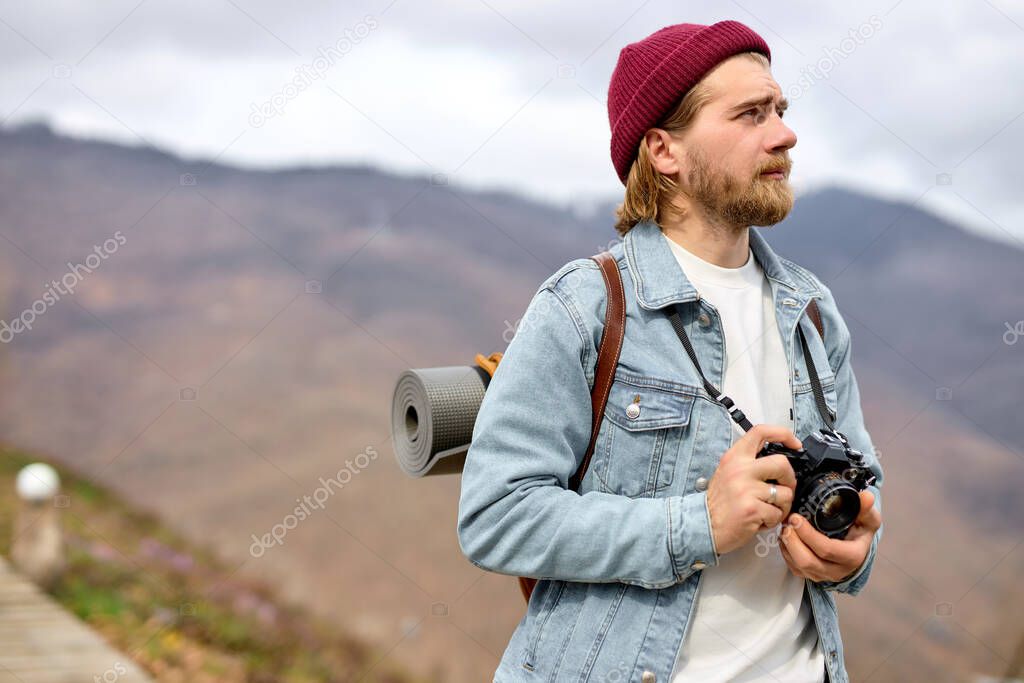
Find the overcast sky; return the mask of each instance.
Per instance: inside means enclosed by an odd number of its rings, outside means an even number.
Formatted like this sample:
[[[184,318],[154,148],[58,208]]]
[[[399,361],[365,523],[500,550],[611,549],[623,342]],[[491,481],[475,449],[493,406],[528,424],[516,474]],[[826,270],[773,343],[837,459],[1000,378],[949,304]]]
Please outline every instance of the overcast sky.
[[[605,94],[620,48],[670,23],[739,20],[760,33],[773,49],[772,72],[792,104],[785,117],[798,136],[792,179],[799,192],[836,181],[886,197],[903,198],[1024,247],[1024,210],[1019,199],[1022,177],[1012,154],[1024,143],[1024,6],[1004,0],[965,0],[937,3],[918,0],[848,3],[685,2],[629,0],[543,3],[538,0],[399,0],[290,4],[260,0],[132,0],[97,3],[0,1],[0,117],[7,125],[45,117],[59,132],[140,144],[147,142],[181,154],[252,167],[361,162],[403,173],[445,173],[453,183],[477,187],[500,187],[560,203],[620,196],[622,189],[611,164]]]

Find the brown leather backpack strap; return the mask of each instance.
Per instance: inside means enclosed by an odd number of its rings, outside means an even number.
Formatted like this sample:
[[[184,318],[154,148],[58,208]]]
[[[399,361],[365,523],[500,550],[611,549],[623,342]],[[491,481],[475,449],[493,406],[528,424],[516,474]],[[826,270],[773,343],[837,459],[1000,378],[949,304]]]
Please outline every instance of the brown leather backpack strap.
[[[617,263],[609,251],[605,251],[591,257],[599,265],[606,288],[607,298],[604,326],[595,369],[595,379],[591,394],[592,410],[592,424],[591,437],[587,451],[581,464],[569,480],[569,488],[577,492],[586,472],[596,444],[597,437],[618,362],[619,355],[623,342],[625,319],[625,298],[623,286]],[[538,580],[532,577],[518,577],[518,582],[524,598],[528,603]]]
[[[586,472],[594,450],[600,425],[605,409],[611,385],[613,381],[623,341],[626,315],[625,296],[619,267],[613,255],[608,250],[590,257],[598,263],[606,286],[607,294],[604,328],[599,348],[595,372],[595,380],[591,394],[592,410],[592,426],[591,437],[586,454],[576,473],[570,479],[569,488],[577,491]]]
[[[822,339],[824,340],[824,335],[822,319],[817,304],[817,300],[812,298],[807,307],[807,311],[810,316]]]
[[[538,579],[531,577],[517,577],[521,592],[526,602],[528,603],[534,589],[535,589]]]

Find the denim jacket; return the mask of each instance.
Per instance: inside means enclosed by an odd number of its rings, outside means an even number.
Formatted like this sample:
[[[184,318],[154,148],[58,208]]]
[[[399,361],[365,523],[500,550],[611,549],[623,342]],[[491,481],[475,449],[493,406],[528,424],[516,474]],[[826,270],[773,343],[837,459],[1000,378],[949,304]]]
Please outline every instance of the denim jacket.
[[[688,624],[703,569],[719,562],[711,533],[705,490],[720,458],[732,443],[733,427],[727,410],[709,396],[666,316],[667,307],[676,304],[708,381],[722,387],[727,355],[720,318],[714,307],[700,297],[679,265],[655,222],[643,221],[610,249],[618,263],[626,296],[625,338],[591,462],[578,493],[567,488],[588,447],[592,423],[591,390],[604,318],[606,289],[597,264],[589,258],[573,259],[548,278],[536,291],[490,382],[476,420],[462,476],[457,528],[461,550],[474,565],[488,571],[539,579],[494,675],[495,682],[628,681],[667,683]],[[801,324],[830,409],[838,415],[834,425],[865,457],[877,480],[871,489],[880,510],[883,473],[863,418],[858,387],[851,365],[851,336],[829,289],[811,272],[775,254],[756,228],[749,228],[750,247],[770,282],[789,369],[794,408],[791,428],[801,440],[822,427],[795,327]],[[830,682],[848,682],[834,592],[857,595],[868,581],[882,529],[878,530],[863,565],[843,582],[805,582]],[[804,309],[812,298],[817,299],[824,328],[824,342]],[[630,419],[625,409],[639,397],[640,414]]]

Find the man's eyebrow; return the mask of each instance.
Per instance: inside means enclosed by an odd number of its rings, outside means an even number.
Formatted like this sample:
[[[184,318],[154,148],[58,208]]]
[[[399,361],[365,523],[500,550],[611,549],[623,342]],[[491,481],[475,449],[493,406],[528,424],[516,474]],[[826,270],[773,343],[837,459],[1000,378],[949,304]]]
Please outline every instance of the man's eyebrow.
[[[768,95],[756,97],[745,101],[730,108],[729,112],[735,112],[748,109],[755,106],[770,104],[774,99],[773,95]],[[789,100],[784,96],[778,101],[778,111],[783,112],[789,107]]]

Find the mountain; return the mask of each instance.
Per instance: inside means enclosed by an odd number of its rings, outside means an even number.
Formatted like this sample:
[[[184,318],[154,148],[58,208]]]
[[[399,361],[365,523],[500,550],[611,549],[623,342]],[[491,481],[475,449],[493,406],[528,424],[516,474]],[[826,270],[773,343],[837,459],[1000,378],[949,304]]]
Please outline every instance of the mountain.
[[[160,516],[185,536],[214,547],[244,575],[279,586],[282,594],[345,626],[409,669],[440,670],[448,681],[479,680],[492,672],[524,607],[513,578],[479,572],[461,556],[455,534],[459,478],[408,479],[397,469],[389,442],[391,389],[405,368],[471,364],[474,354],[501,351],[539,283],[566,261],[602,250],[615,239],[610,204],[578,210],[529,201],[507,192],[468,191],[440,177],[389,174],[363,165],[247,170],[149,149],[65,137],[41,125],[0,131],[0,253],[3,320],[31,322],[0,346],[3,440],[42,452]],[[853,357],[868,425],[886,468],[884,496],[885,536],[868,591],[839,601],[850,670],[855,680],[960,680],[975,672],[998,673],[1019,642],[1021,627],[1012,619],[1014,577],[1024,566],[1021,548],[1024,437],[1014,430],[1024,345],[1004,342],[1004,332],[1022,317],[1022,251],[983,239],[913,206],[833,188],[799,197],[790,218],[762,232],[781,254],[813,270],[832,289],[853,335]],[[319,491],[344,468],[347,482],[270,547],[256,553],[253,540],[285,526],[303,497]],[[54,297],[52,280],[71,282],[75,293]]]

